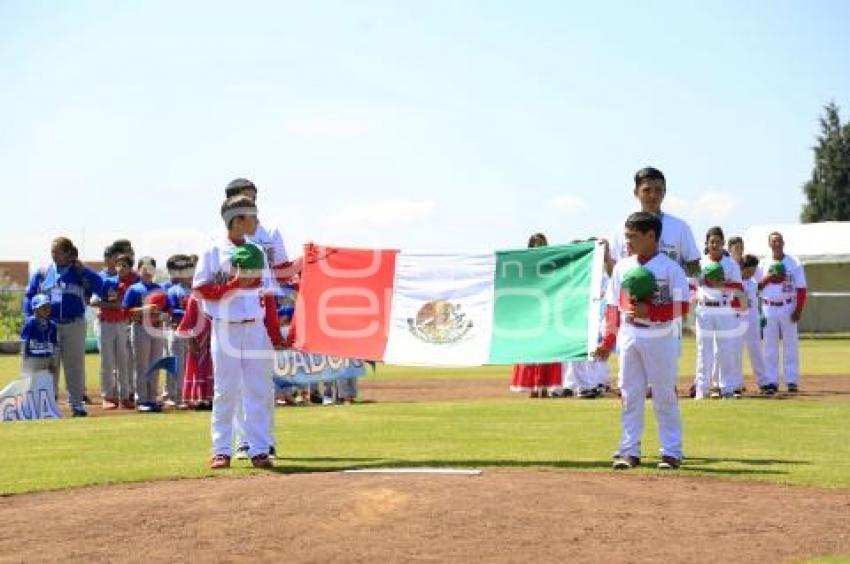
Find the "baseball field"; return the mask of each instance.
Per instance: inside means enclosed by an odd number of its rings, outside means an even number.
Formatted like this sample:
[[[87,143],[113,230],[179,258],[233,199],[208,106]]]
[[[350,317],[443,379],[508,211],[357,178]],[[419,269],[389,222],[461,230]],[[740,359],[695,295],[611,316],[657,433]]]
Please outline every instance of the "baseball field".
[[[508,391],[510,367],[455,370],[382,367],[361,382],[361,402],[351,406],[278,408],[275,413],[279,455],[274,471],[255,471],[247,461],[235,461],[232,469],[214,474],[206,465],[209,449],[209,413],[181,412],[142,415],[126,411],[104,412],[93,405],[90,418],[0,424],[0,511],[5,529],[0,539],[0,561],[110,560],[139,561],[160,558],[219,561],[270,559],[304,562],[411,561],[423,562],[652,561],[850,561],[850,340],[802,340],[801,394],[758,398],[751,375],[745,399],[695,402],[682,399],[686,460],[681,470],[665,473],[655,469],[657,446],[651,408],[648,404],[643,467],[615,474],[609,464],[619,436],[619,402],[614,393],[600,400],[532,399]],[[478,469],[477,475],[343,473],[344,469]],[[686,339],[680,370],[682,392],[693,376],[693,342]],[[0,357],[0,387],[18,374],[18,357]],[[98,356],[87,356],[88,395],[98,397]]]

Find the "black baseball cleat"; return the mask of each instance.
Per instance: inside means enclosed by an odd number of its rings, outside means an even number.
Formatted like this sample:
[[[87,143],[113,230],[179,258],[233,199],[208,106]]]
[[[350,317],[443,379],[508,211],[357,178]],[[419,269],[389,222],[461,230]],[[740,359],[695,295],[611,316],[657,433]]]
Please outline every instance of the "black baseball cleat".
[[[797,384],[793,383],[788,383],[787,388],[788,393],[792,393],[795,394],[799,392],[799,389]]]
[[[657,468],[665,470],[678,469],[681,465],[681,459],[668,455],[664,455],[661,459],[657,465]]]
[[[583,399],[595,399],[599,397],[601,392],[596,388],[590,388],[588,389],[580,390],[578,394],[578,398]]]
[[[776,393],[776,389],[774,385],[770,384],[765,385],[760,387],[760,391],[761,395],[766,396],[772,396]]]

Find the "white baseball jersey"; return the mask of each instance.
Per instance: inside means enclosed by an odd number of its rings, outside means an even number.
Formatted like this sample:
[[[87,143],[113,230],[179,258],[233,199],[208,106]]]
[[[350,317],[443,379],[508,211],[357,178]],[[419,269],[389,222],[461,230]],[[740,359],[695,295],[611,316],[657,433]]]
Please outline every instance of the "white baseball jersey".
[[[235,290],[233,294],[222,300],[202,300],[202,306],[204,313],[214,319],[227,321],[262,320],[266,314],[260,300],[261,290],[275,288],[267,260],[264,254],[264,263],[261,287],[257,288]],[[195,289],[210,283],[221,284],[228,282],[235,270],[230,260],[234,252],[238,247],[225,236],[201,255],[198,262],[192,285]]]
[[[769,284],[764,287],[762,293],[763,299],[773,302],[786,302],[789,300],[796,303],[796,290],[802,288],[806,288],[806,282],[804,269],[795,257],[786,254],[781,261],[785,268],[785,279],[783,283],[779,284]],[[762,260],[759,267],[763,272],[767,273],[770,266],[775,261],[769,256]]]
[[[698,248],[692,232],[688,224],[683,220],[668,213],[661,213],[662,227],[659,250],[683,267],[686,263],[699,260],[702,254]],[[617,262],[632,254],[625,239],[625,226],[620,226],[614,233],[610,240],[610,253],[613,260]]]
[[[689,295],[688,281],[684,271],[681,266],[666,255],[659,252],[642,266],[646,267],[654,276],[658,288],[652,299],[653,305],[666,305],[676,302],[687,302]],[[652,322],[649,327],[639,327],[626,322],[625,314],[628,309],[629,299],[622,291],[622,280],[626,273],[641,265],[637,256],[632,255],[624,258],[615,265],[607,290],[606,303],[610,306],[617,306],[621,313],[621,322],[620,333],[626,332],[638,335],[652,331],[659,326],[665,327],[671,325],[670,321],[664,322]]]
[[[275,227],[270,231],[265,228],[262,224],[258,224],[256,231],[248,240],[262,247],[266,255],[269,265],[272,267],[288,261],[288,258],[283,239],[279,230]]]
[[[758,313],[759,307],[758,300],[758,283],[756,277],[755,276],[743,281],[744,290],[747,298],[747,316],[758,318]]]
[[[679,351],[678,324],[671,321],[654,323],[648,327],[640,327],[626,322],[625,313],[631,305],[622,291],[622,281],[625,274],[640,264],[638,257],[633,255],[622,259],[615,265],[607,291],[606,302],[621,309],[621,324],[617,341],[619,360],[619,382],[622,398],[622,434],[617,455],[641,457],[641,450],[647,387],[651,386],[653,393],[652,402],[657,423],[661,455],[672,456],[679,459],[683,458],[681,419],[675,388]],[[688,301],[688,283],[685,273],[680,265],[665,254],[659,252],[643,265],[654,274],[658,289],[652,299],[654,306]]]
[[[730,306],[733,295],[733,291],[727,288],[713,288],[701,284],[698,289],[697,294],[698,300],[702,300],[715,302],[719,302],[724,306]],[[719,262],[723,268],[725,281],[732,282],[742,283],[742,278],[739,265],[728,255],[723,255]],[[700,266],[702,270],[710,263],[715,262],[707,254],[700,259]]]

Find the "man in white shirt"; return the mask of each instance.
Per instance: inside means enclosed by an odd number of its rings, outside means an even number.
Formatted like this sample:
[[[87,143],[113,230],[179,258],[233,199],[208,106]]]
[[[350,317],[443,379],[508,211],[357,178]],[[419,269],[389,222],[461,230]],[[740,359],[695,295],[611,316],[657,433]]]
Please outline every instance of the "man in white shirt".
[[[685,221],[661,210],[661,205],[666,194],[666,181],[662,171],[652,167],[645,167],[636,173],[634,179],[634,196],[640,202],[641,211],[653,213],[662,219],[662,229],[659,244],[659,251],[665,254],[683,267],[689,276],[694,276],[699,273],[700,267],[699,262],[702,255],[696,243],[691,229]],[[632,254],[625,239],[624,229],[621,224],[610,238],[609,251],[606,256],[606,269],[610,275],[616,262]]]
[[[798,392],[799,378],[798,335],[797,323],[801,317],[807,296],[807,287],[804,269],[796,258],[784,253],[784,240],[781,233],[774,232],[767,236],[772,255],[763,260],[759,268],[766,275],[759,283],[762,293],[763,310],[766,321],[763,334],[764,352],[767,384],[775,391],[778,385],[779,371],[779,341],[782,341],[782,351],[784,374],[789,394]]]

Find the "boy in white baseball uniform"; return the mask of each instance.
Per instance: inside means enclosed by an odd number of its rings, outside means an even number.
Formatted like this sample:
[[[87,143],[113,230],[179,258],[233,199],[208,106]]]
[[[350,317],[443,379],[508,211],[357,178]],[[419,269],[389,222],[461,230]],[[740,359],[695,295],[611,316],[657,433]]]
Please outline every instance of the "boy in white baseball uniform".
[[[756,379],[757,385],[764,395],[773,395],[776,391],[768,385],[762,348],[760,305],[758,294],[758,282],[762,277],[759,268],[759,262],[756,256],[748,254],[743,256],[741,265],[744,290],[746,294],[746,303],[747,309],[738,316],[745,324],[743,339],[743,346],[739,348],[740,356],[736,361],[736,367],[743,375],[743,351],[745,347],[749,355],[750,364]]]
[[[798,332],[797,323],[801,317],[807,296],[805,273],[803,268],[797,259],[784,253],[784,240],[781,233],[774,232],[767,236],[772,255],[763,260],[759,268],[767,275],[760,281],[759,286],[762,291],[762,302],[766,324],[764,328],[764,354],[767,384],[776,392],[779,378],[779,341],[782,341],[782,353],[785,382],[789,393],[797,393],[799,384]]]
[[[273,407],[273,388],[270,381],[273,369],[272,347],[283,348],[283,341],[280,335],[274,299],[266,299],[266,293],[272,291],[271,274],[265,254],[260,247],[247,241],[257,227],[257,207],[249,197],[236,196],[226,199],[220,211],[227,230],[227,237],[215,244],[200,257],[192,285],[201,299],[204,312],[212,321],[211,352],[215,374],[212,422],[213,455],[209,466],[214,469],[229,468],[232,455],[233,426],[237,403],[242,402],[244,431],[253,467],[270,468],[272,463],[268,455],[270,431],[267,427],[271,418],[267,411]],[[267,328],[273,324],[273,333]]]
[[[277,289],[300,271],[301,261],[291,262],[288,258],[284,242],[280,230],[275,227],[267,229],[258,219],[256,229],[247,236],[247,240],[261,247],[265,253],[272,276],[272,286]],[[250,180],[243,178],[235,178],[225,188],[225,198],[238,196],[250,198],[256,205],[258,191],[256,185]],[[237,447],[237,458],[248,458],[248,447],[246,437],[243,429],[244,413],[237,407],[235,426],[235,436]],[[276,441],[273,434],[274,402],[274,388],[270,379],[269,384],[272,388],[270,395],[272,404],[268,412],[269,445],[269,457],[276,458]]]
[[[633,254],[619,261],[614,268],[607,292],[606,326],[604,339],[594,353],[595,358],[606,360],[617,344],[620,361],[619,377],[622,396],[622,437],[613,465],[613,469],[628,469],[640,464],[646,387],[652,385],[652,401],[658,427],[661,457],[658,467],[662,469],[678,469],[683,458],[681,420],[676,389],[679,348],[678,328],[675,322],[687,311],[689,289],[685,273],[677,263],[659,250],[659,240],[662,233],[662,221],[657,215],[646,212],[637,212],[629,216],[625,224],[625,235]]]
[[[740,380],[740,371],[735,368],[736,361],[740,358],[741,336],[743,331],[737,314],[743,289],[739,266],[729,255],[724,253],[724,235],[721,227],[711,227],[706,234],[706,254],[701,260],[701,273],[697,292],[696,323],[697,352],[695,382],[695,399],[704,399],[708,396],[713,369],[716,363],[721,397],[730,398],[734,397],[743,384]]]

